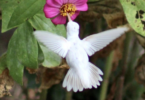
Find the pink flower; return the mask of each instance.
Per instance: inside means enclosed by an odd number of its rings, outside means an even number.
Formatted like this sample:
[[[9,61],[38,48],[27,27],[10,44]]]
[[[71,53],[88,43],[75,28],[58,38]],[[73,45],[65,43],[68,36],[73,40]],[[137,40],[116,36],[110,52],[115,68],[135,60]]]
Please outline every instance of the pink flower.
[[[58,25],[56,24],[65,24],[66,22],[66,17],[68,12],[69,14],[70,15],[72,20],[73,20],[79,15],[80,11],[87,11],[88,9],[87,0],[46,0],[46,3],[44,7],[44,12],[46,17],[48,18],[52,18],[53,19],[51,20],[54,24]]]

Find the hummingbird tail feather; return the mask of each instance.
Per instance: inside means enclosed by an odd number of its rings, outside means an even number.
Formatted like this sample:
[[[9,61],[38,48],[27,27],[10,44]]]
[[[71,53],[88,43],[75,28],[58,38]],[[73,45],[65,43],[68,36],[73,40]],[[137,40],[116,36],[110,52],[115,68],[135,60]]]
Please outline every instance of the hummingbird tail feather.
[[[67,87],[67,89],[69,92],[72,88],[74,92],[81,91],[84,89],[91,88],[92,88],[92,86],[95,88],[100,85],[100,81],[102,81],[102,79],[100,75],[103,75],[103,72],[98,68],[96,66],[89,62],[89,66],[88,67],[83,69],[79,69],[79,71],[74,70],[76,69],[70,68],[66,76],[65,77],[64,81],[63,82],[63,87]]]
[[[66,74],[65,78],[63,82],[63,86],[64,88],[67,87],[67,89],[69,92],[72,88],[74,92],[75,92],[79,91],[77,90],[82,91],[83,90],[83,86],[79,77],[78,74],[75,73],[74,69],[70,68],[68,71],[67,76]]]
[[[103,75],[103,72],[97,67],[93,64],[89,62],[89,64],[91,75],[90,74],[91,78],[90,76],[91,85],[95,88],[97,88],[97,86],[100,86],[100,81],[102,81],[103,80],[101,76],[99,75]]]

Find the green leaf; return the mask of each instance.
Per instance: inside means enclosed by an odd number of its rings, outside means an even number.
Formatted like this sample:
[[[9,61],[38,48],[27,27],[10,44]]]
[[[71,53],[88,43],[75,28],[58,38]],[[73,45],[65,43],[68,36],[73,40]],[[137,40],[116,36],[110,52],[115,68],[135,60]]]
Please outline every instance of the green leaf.
[[[21,24],[28,19],[32,17],[38,12],[43,9],[44,5],[46,1],[44,0],[22,0],[15,10],[14,11],[10,20],[9,25],[8,23],[8,28],[12,28],[17,26]]]
[[[24,66],[18,61],[14,55],[15,54],[9,53],[8,52],[7,61],[7,68],[8,66],[10,76],[14,79],[17,83],[22,85],[23,83],[23,74]]]
[[[51,32],[55,34],[61,35],[62,36],[66,36],[66,32],[65,27],[64,25],[59,25],[55,26],[51,21],[51,20],[46,18],[43,13],[42,14],[41,12],[37,14],[31,19],[29,21],[33,27],[37,30],[43,30]],[[57,55],[57,54],[53,52],[41,44],[40,45],[40,46],[43,52],[44,56],[44,62],[42,64],[43,66],[48,67],[53,67],[58,66],[61,62],[61,57]]]
[[[44,58],[45,58],[43,63],[41,64],[45,67],[56,67],[56,66],[60,65],[61,61],[61,57],[52,51],[50,50],[46,47],[40,44],[40,46],[44,54]]]
[[[57,34],[62,35],[60,36],[66,37],[66,29],[64,25],[58,25],[57,24],[56,29]]]
[[[55,34],[56,34],[66,37],[66,30],[64,25],[59,25],[55,26],[51,21],[50,19],[46,18],[43,12],[39,12],[39,13],[34,16],[34,17],[29,20],[29,21],[33,27],[37,30],[43,30],[51,32]]]
[[[141,10],[145,11],[145,1],[143,0],[134,0],[134,1],[137,6],[139,10]]]
[[[1,31],[2,33],[5,32],[11,28],[7,28],[9,22],[13,12],[17,6],[20,2],[22,0],[0,0],[0,4],[2,11],[2,27]]]
[[[20,84],[22,84],[23,72],[24,65],[25,66],[31,68],[37,68],[38,64],[38,49],[37,42],[34,37],[32,33],[33,32],[33,28],[31,26],[28,22],[24,22],[26,23],[21,24],[18,28],[14,33],[10,41],[8,46],[7,59],[7,65],[9,69],[10,73],[10,74],[13,78],[14,80]]]
[[[20,50],[18,53],[18,58],[22,63],[24,66],[31,68],[37,68],[38,66],[38,47],[37,42],[33,35],[33,29],[31,25],[27,22],[26,22],[20,26],[17,30],[16,38],[20,38],[19,39],[17,42],[16,47],[18,48],[15,48]]]
[[[38,45],[38,63],[42,63],[44,60],[44,55],[42,50],[39,44]]]
[[[145,6],[144,8],[145,3],[144,0],[120,0],[120,1],[122,5],[127,19],[132,28],[139,34],[143,36],[145,36],[145,20],[144,22],[145,18],[145,12],[144,14],[145,10]],[[143,13],[140,13],[140,11],[143,11]]]
[[[6,61],[6,54],[5,54],[1,56],[0,59],[0,75],[7,66]]]
[[[43,30],[48,31],[54,33],[58,32],[57,31],[56,27],[54,25],[51,21],[51,20],[46,18],[43,13],[40,13],[36,14],[33,18],[32,17],[29,21],[33,27],[37,30]]]

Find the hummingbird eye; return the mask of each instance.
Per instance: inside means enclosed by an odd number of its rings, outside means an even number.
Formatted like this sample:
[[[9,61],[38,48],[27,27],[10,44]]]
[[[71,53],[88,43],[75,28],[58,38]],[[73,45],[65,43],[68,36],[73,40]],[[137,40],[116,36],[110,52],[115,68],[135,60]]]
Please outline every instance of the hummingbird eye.
[[[73,26],[73,30],[79,30],[79,28],[75,26],[74,28]]]

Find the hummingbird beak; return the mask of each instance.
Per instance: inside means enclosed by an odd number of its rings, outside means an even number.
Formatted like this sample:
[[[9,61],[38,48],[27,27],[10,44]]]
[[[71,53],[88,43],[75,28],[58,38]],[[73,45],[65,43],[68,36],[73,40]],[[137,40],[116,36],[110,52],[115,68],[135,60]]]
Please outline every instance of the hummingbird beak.
[[[67,12],[68,21],[72,21],[69,14]]]

